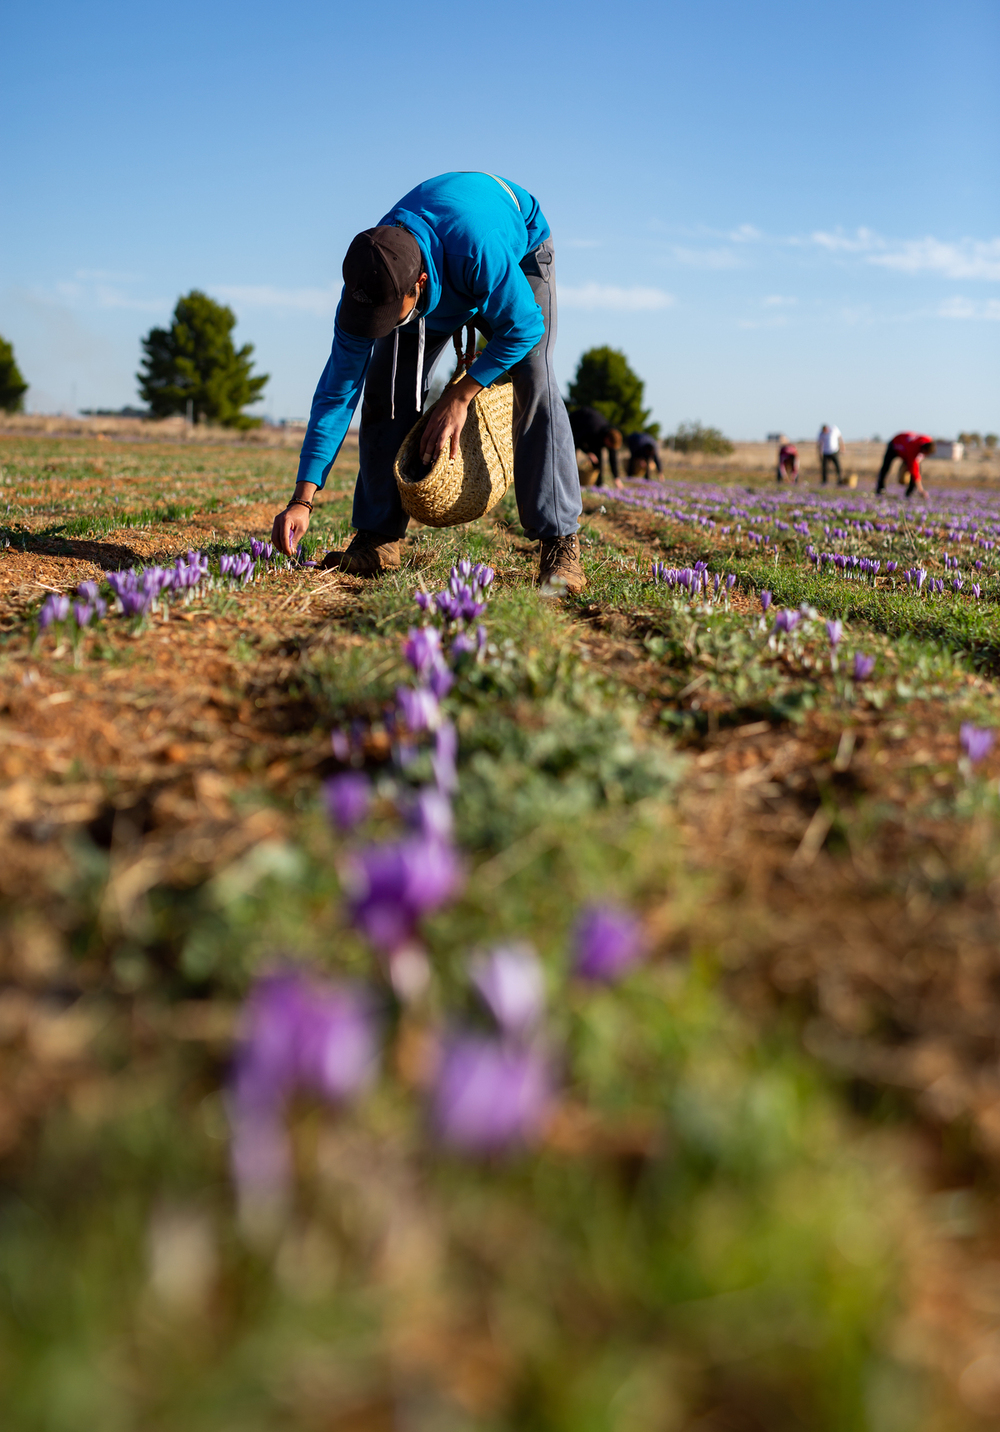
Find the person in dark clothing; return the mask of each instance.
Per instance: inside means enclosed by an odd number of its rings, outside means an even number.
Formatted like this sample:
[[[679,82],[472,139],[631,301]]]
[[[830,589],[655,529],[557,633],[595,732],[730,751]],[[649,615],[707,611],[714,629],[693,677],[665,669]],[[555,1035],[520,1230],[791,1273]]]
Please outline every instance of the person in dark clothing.
[[[594,408],[576,408],[570,415],[570,424],[576,448],[584,453],[589,460],[592,468],[591,476],[596,479],[594,485],[603,486],[602,458],[604,450],[607,450],[611,475],[617,484],[619,480],[618,453],[622,446],[622,433],[612,426],[604,415]]]
[[[797,483],[799,479],[799,458],[797,445],[786,442],[781,447],[778,455],[777,470],[777,479],[779,483],[785,480]]]
[[[662,471],[657,440],[649,433],[637,431],[628,435],[626,441],[630,454],[629,477],[642,476],[649,479],[651,468],[655,468],[656,472],[662,476]]]

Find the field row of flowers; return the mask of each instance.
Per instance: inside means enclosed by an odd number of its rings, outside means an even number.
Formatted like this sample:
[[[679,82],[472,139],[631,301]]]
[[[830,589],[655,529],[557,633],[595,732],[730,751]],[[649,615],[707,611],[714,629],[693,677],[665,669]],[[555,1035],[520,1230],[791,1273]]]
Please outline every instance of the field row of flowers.
[[[364,735],[360,727],[333,732],[332,749],[345,769],[325,783],[323,794],[329,819],[342,835],[354,841],[341,861],[345,916],[372,951],[371,977],[364,985],[324,977],[289,966],[264,974],[250,994],[231,1093],[234,1178],[243,1204],[281,1206],[290,1189],[292,1173],[286,1122],[289,1099],[300,1092],[337,1105],[359,1096],[392,1061],[384,1057],[400,1008],[426,1007],[435,972],[422,931],[422,922],[461,894],[468,868],[454,840],[453,798],[459,786],[457,730],[445,704],[460,672],[485,658],[488,637],[478,619],[486,609],[494,569],[462,560],[443,590],[414,597],[426,624],[410,628],[402,649],[413,679],[397,689],[394,707],[384,714],[393,743],[390,767],[375,784],[363,768]],[[425,1091],[428,1134],[438,1143],[472,1156],[492,1155],[538,1140],[557,1092],[559,1059],[546,1025],[546,978],[538,956],[528,944],[516,941],[469,953],[461,1007],[436,1023],[433,1066]],[[644,952],[640,923],[625,910],[602,904],[580,911],[572,939],[571,976],[581,981],[609,982],[626,972]],[[395,827],[389,839],[360,840],[374,815]]]
[[[675,481],[654,483],[642,481],[603,495],[603,500],[654,513],[750,552],[807,561],[819,571],[889,589],[904,588],[929,594],[1000,600],[1000,570],[997,566],[997,542],[1000,537],[1000,495],[978,492],[952,492],[932,495],[917,513],[910,506],[899,512],[893,498],[784,489],[771,492]]]
[[[151,565],[124,571],[105,572],[104,584],[86,580],[77,586],[73,597],[60,593],[51,593],[43,602],[37,615],[37,628],[40,633],[51,627],[81,630],[115,612],[140,624],[146,619],[157,614],[167,618],[171,605],[188,605],[195,596],[218,590],[232,590],[257,580],[267,572],[276,570],[287,564],[287,559],[275,552],[272,544],[252,539],[246,551],[220,555],[215,574],[210,557],[199,551],[189,551],[170,567]]]

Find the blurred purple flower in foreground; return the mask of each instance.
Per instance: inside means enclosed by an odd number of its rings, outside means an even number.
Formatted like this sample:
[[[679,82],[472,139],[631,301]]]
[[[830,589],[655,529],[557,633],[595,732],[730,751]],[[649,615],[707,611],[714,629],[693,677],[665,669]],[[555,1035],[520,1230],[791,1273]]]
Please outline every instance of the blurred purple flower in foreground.
[[[842,623],[838,620],[828,620],[826,623],[826,631],[830,645],[835,648],[839,643],[842,637],[843,631]]]
[[[539,1135],[552,1099],[552,1078],[547,1058],[539,1048],[507,1044],[502,1040],[475,1035],[455,1035],[444,1048],[433,1091],[433,1121],[440,1139],[453,1147],[470,1153],[489,1154],[534,1141]]]
[[[771,605],[773,599],[771,592],[765,589],[760,592],[760,605],[765,614]]]
[[[994,731],[988,728],[979,728],[971,723],[963,723],[960,728],[960,740],[962,747],[971,763],[975,764],[984,759],[991,749],[994,741]]]
[[[435,627],[411,628],[403,647],[403,655],[419,678],[426,679],[431,670],[443,664],[440,633]]]
[[[854,655],[853,668],[853,677],[855,681],[864,681],[870,677],[875,667],[875,657],[859,652]]]
[[[606,905],[586,908],[576,924],[574,972],[583,978],[600,982],[610,982],[620,977],[640,959],[644,950],[644,941],[642,928],[638,920],[628,912],[618,907]]]
[[[424,687],[398,687],[397,692],[397,706],[406,726],[411,733],[435,729],[438,725],[440,713],[438,699],[434,692]]]
[[[443,723],[437,732],[434,751],[431,757],[431,762],[436,784],[439,790],[447,794],[453,794],[458,788],[457,762],[458,740],[456,728],[450,723]]]
[[[286,1102],[295,1092],[307,1092],[338,1103],[360,1092],[373,1079],[378,1063],[378,1032],[365,995],[352,987],[332,984],[292,970],[261,979],[252,991],[244,1010],[244,1029],[231,1081],[232,1168],[240,1193],[251,1198],[281,1198],[290,1177],[291,1160],[283,1121]]]
[[[472,982],[492,1014],[503,1033],[513,1037],[525,1037],[536,1026],[544,1010],[545,996],[543,972],[533,949],[526,942],[496,948],[475,962],[472,969]]]
[[[366,774],[359,772],[344,772],[326,781],[323,787],[323,795],[329,819],[341,830],[348,831],[364,820],[368,813],[371,802],[371,783]]]
[[[433,787],[426,787],[420,790],[409,813],[410,823],[426,837],[446,841],[450,839],[454,824],[451,806],[449,798]]]
[[[463,881],[461,866],[455,849],[444,840],[415,835],[393,843],[370,846],[351,857],[346,869],[350,912],[353,923],[377,947],[389,955],[412,942],[420,918],[443,905],[457,893]]]
[[[54,621],[62,622],[68,617],[70,610],[70,602],[68,597],[60,594],[51,594],[44,601],[38,615],[38,625],[40,630],[44,630]]]

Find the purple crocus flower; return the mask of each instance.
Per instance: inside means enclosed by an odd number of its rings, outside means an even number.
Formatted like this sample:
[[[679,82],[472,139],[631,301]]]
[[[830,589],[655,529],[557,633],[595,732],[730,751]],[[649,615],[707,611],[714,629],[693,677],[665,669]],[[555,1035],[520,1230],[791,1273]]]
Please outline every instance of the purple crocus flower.
[[[445,794],[433,787],[424,787],[418,794],[409,812],[409,823],[426,837],[444,841],[449,841],[453,831],[454,821],[450,800]]]
[[[422,611],[426,612],[429,608],[432,600],[430,594],[423,591],[417,591],[414,595],[415,602]]]
[[[762,611],[766,613],[772,603],[773,598],[771,592],[765,589],[760,592],[760,603]]]
[[[53,621],[60,622],[66,620],[70,611],[70,600],[65,595],[52,593],[48,596],[43,603],[38,615],[38,625],[40,630],[46,629]]]
[[[75,602],[73,605],[73,613],[74,619],[78,627],[82,628],[88,625],[94,614],[94,607],[90,603],[84,602]]]
[[[610,982],[619,978],[641,958],[644,948],[643,932],[639,921],[626,910],[609,905],[587,907],[578,919],[575,931],[575,950],[574,971],[579,977],[596,982]]]
[[[365,995],[352,987],[332,984],[296,971],[284,971],[259,980],[244,1009],[243,1032],[231,1081],[232,1167],[239,1190],[245,1196],[274,1198],[283,1195],[290,1177],[291,1159],[283,1123],[284,1107],[290,1096],[300,1090],[338,1103],[359,1093],[375,1075],[378,1058],[378,1033]]]
[[[542,968],[533,949],[527,943],[517,943],[495,949],[479,959],[472,968],[472,982],[504,1034],[514,1038],[525,1037],[535,1028],[544,1010],[545,990]]]
[[[97,583],[91,580],[80,582],[76,589],[76,594],[91,605],[96,606],[99,596],[99,588]]]
[[[371,804],[371,784],[368,776],[361,772],[348,771],[334,776],[323,784],[323,796],[329,818],[342,831],[351,830],[366,818]]]
[[[732,591],[736,581],[736,575],[731,573],[726,576],[726,585],[727,591]]]
[[[345,872],[349,893],[349,906],[353,923],[380,949],[390,955],[412,941],[420,917],[443,905],[456,894],[462,882],[462,872],[456,852],[446,841],[415,834],[395,843],[369,846],[352,857]]]
[[[979,728],[971,723],[963,723],[960,728],[960,740],[962,747],[971,763],[975,764],[984,759],[992,747],[994,740],[994,730],[987,728]]]
[[[828,620],[826,623],[826,630],[830,645],[835,648],[839,643],[843,634],[843,630],[842,623],[838,620]]]
[[[397,706],[404,722],[409,731],[414,733],[426,730],[434,730],[437,726],[440,716],[438,699],[432,691],[424,687],[410,688],[400,686],[397,690]]]
[[[431,757],[432,768],[436,784],[439,790],[447,794],[452,794],[458,789],[457,761],[458,741],[456,728],[450,722],[443,722],[437,730],[434,751]]]
[[[552,1099],[552,1076],[548,1061],[541,1049],[477,1035],[463,1034],[452,1037],[445,1045],[434,1084],[432,1105],[434,1126],[443,1143],[470,1154],[487,1155],[534,1142],[540,1134]]]
[[[442,664],[432,668],[427,675],[427,683],[434,696],[440,701],[446,696],[454,682],[454,676],[451,670],[446,666]]]
[[[419,678],[425,678],[429,671],[443,662],[440,633],[434,626],[416,629],[411,628],[403,647],[403,655]]]
[[[477,648],[476,643],[473,638],[464,632],[460,632],[453,641],[450,648],[450,656],[454,661],[468,655],[475,655]]]
[[[870,677],[875,667],[875,657],[858,652],[854,654],[853,669],[853,677],[855,681],[864,681]]]

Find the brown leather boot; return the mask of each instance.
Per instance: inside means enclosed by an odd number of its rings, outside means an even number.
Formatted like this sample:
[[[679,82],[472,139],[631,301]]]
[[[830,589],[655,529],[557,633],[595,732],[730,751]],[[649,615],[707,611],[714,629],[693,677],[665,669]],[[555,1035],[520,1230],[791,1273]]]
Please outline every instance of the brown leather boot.
[[[540,561],[538,579],[538,586],[562,584],[569,593],[578,594],[588,585],[580,561],[579,536],[574,534],[550,539],[542,539],[540,549]]]
[[[358,530],[346,550],[328,552],[321,565],[321,569],[338,569],[345,574],[371,578],[399,569],[401,558],[398,540],[388,539],[378,534]]]

